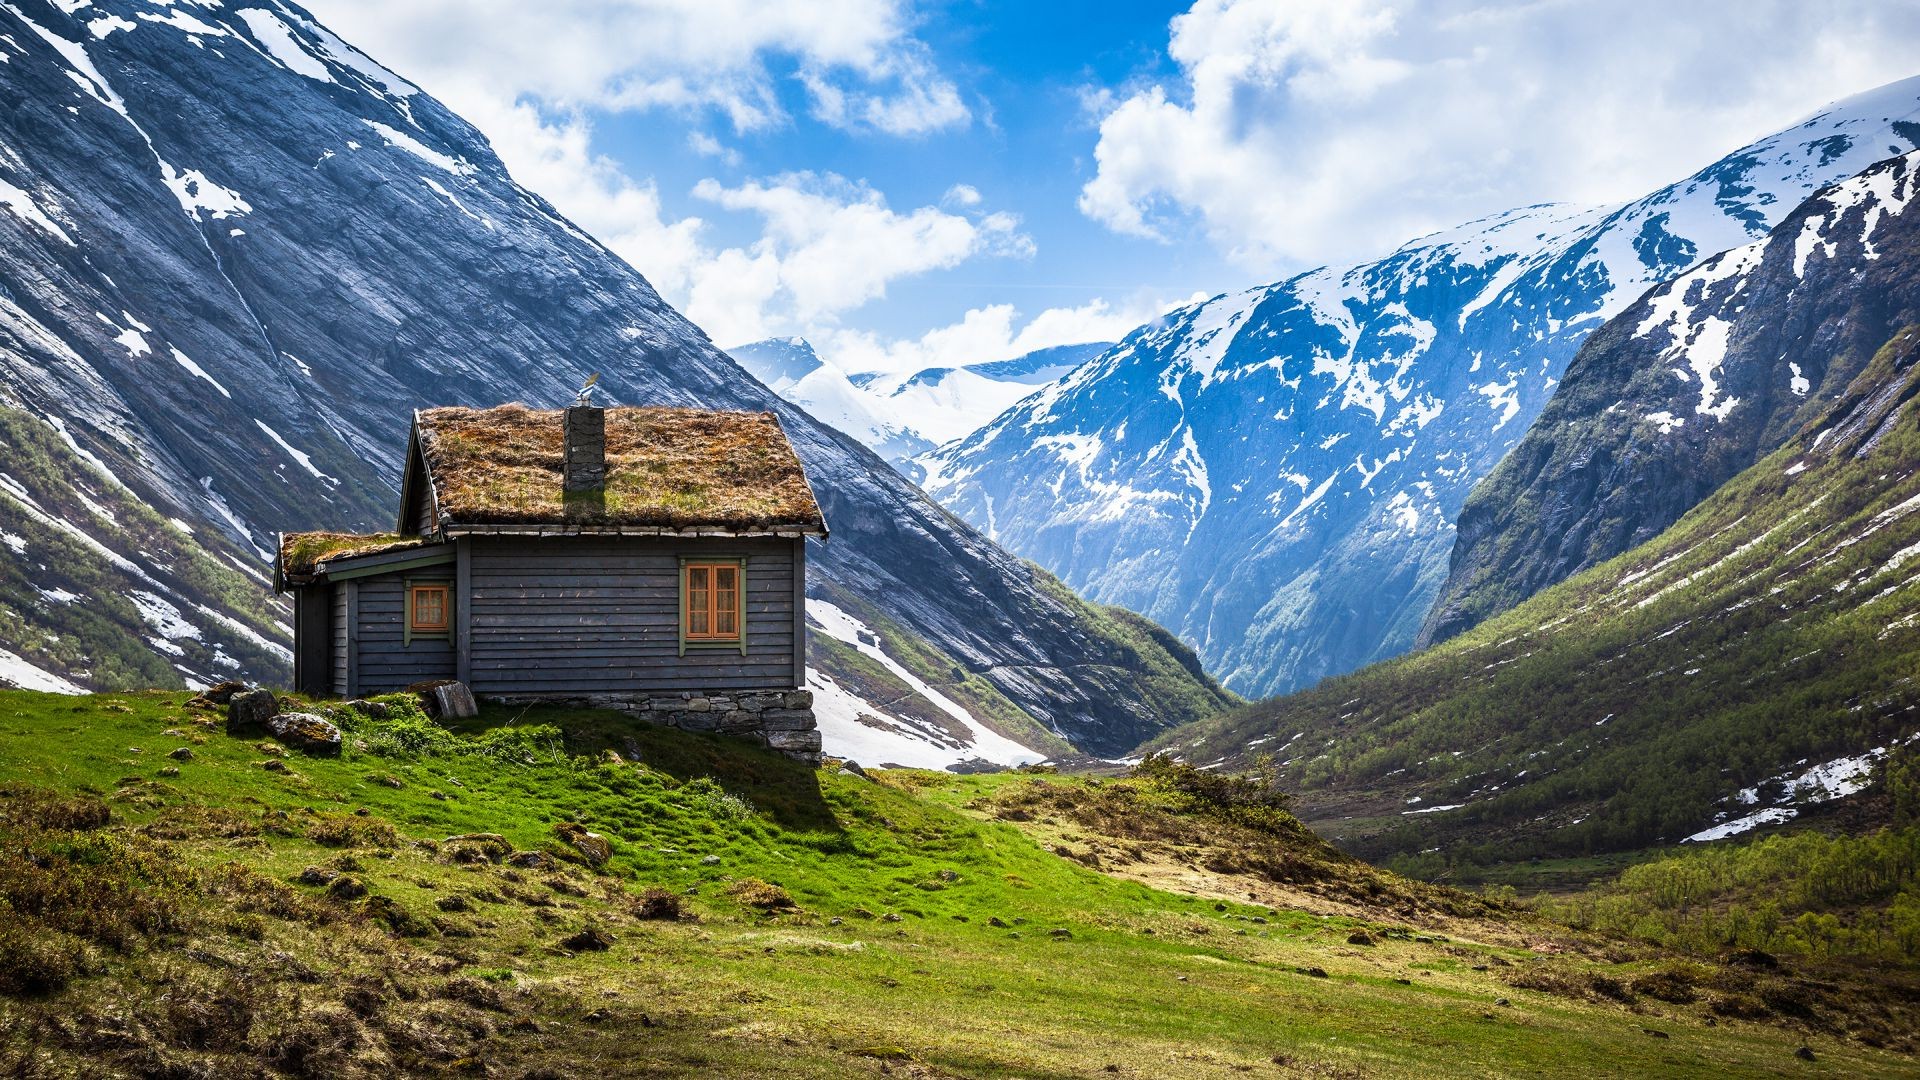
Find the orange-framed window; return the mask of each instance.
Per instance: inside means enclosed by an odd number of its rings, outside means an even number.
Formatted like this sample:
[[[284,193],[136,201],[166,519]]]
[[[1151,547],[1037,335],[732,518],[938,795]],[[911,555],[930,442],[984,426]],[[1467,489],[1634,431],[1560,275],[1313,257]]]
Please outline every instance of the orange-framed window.
[[[409,630],[412,635],[446,635],[450,629],[450,587],[444,584],[409,584],[408,589],[408,608]]]
[[[682,566],[683,584],[682,630],[685,641],[697,643],[738,643],[742,635],[741,568],[739,562],[707,562],[689,561]]]

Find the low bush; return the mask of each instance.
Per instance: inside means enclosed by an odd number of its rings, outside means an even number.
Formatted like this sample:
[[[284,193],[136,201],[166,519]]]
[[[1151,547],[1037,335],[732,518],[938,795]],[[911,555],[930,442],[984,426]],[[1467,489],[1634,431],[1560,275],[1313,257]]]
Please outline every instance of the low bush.
[[[744,905],[765,910],[790,910],[797,906],[787,891],[777,885],[755,878],[743,878],[732,883],[727,890],[728,895]]]
[[[629,905],[630,913],[637,918],[649,920],[679,920],[687,915],[684,899],[680,894],[655,886],[644,889]]]

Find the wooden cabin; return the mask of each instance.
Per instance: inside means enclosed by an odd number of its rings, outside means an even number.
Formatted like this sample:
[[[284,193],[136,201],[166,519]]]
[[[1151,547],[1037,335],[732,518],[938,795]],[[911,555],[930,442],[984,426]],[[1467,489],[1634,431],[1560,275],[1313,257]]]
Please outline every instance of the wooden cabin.
[[[459,680],[481,700],[562,702],[620,708],[668,723],[758,736],[776,748],[808,757],[820,749],[804,679],[806,538],[828,535],[821,511],[793,448],[772,414],[674,408],[576,406],[561,410],[436,408],[415,413],[406,453],[397,530],[392,534],[291,533],[282,536],[275,585],[295,598],[295,686],[305,693],[355,698],[437,680]]]

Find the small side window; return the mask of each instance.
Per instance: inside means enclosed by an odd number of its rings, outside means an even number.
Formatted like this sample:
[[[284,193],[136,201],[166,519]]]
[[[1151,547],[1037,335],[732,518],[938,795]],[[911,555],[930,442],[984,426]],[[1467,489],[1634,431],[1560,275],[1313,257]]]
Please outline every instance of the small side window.
[[[407,589],[408,603],[408,624],[409,636],[436,637],[448,636],[450,629],[450,588],[444,584],[410,584]]]

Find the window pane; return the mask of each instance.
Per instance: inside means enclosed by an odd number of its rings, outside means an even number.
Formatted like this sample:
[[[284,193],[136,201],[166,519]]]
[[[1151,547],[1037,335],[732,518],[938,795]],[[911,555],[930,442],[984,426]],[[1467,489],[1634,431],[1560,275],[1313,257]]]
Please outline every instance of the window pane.
[[[738,636],[738,593],[737,588],[738,568],[729,566],[715,567],[714,633],[718,636]]]
[[[710,568],[705,566],[689,566],[687,570],[686,605],[686,620],[685,629],[688,636],[708,636],[711,632],[711,579]]]

